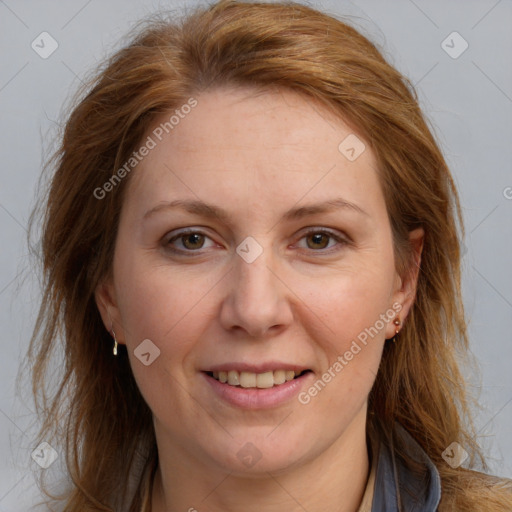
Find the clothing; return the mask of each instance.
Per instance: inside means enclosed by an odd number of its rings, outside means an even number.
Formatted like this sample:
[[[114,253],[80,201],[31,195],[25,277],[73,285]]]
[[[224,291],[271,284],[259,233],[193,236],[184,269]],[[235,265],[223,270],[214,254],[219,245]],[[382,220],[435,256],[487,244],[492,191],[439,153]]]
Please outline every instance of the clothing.
[[[437,511],[441,496],[441,482],[439,473],[431,460],[421,447],[402,426],[395,422],[394,439],[381,440],[378,457],[375,490],[371,512],[433,512]],[[398,453],[397,446],[411,459],[416,463],[417,467],[411,468],[407,461]]]
[[[431,460],[415,440],[399,424],[395,424],[395,429],[393,439],[381,439],[378,445],[373,445],[372,463],[366,487],[361,504],[357,512],[436,512],[441,496],[441,483],[439,473]],[[148,465],[143,476],[144,502],[140,512],[151,512],[150,504],[151,498],[152,479],[155,469],[154,465]],[[398,447],[418,466],[413,469],[409,464],[398,452]]]

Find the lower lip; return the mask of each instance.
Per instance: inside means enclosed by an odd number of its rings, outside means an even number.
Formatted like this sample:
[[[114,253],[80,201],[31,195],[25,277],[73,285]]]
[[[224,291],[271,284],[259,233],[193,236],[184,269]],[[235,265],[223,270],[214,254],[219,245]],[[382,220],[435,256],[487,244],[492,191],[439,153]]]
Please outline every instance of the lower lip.
[[[292,380],[271,388],[247,388],[232,386],[226,383],[222,383],[203,371],[202,374],[215,393],[222,399],[232,405],[240,408],[252,410],[276,407],[290,400],[295,397],[313,376],[313,372],[308,372]]]

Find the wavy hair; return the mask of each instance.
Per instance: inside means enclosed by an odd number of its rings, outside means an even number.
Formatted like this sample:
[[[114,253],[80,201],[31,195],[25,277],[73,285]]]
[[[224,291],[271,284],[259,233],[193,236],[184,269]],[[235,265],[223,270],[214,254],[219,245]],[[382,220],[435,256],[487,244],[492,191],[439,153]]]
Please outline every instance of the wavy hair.
[[[156,457],[151,412],[137,388],[124,346],[116,359],[112,357],[112,340],[101,320],[94,294],[97,285],[111,273],[118,221],[129,176],[100,202],[93,192],[109,180],[138,147],[156,117],[183,105],[191,97],[214,87],[286,88],[318,101],[354,128],[374,152],[392,229],[397,270],[403,274],[412,261],[408,232],[422,225],[425,235],[416,299],[397,344],[386,344],[376,381],[369,397],[368,431],[390,430],[396,420],[416,439],[438,468],[442,484],[441,511],[511,511],[510,484],[461,467],[452,469],[440,455],[456,439],[470,454],[470,468],[486,469],[470,418],[471,406],[458,361],[469,351],[461,292],[460,269],[460,241],[464,230],[458,198],[452,176],[421,109],[412,83],[387,62],[375,45],[345,21],[293,2],[258,3],[223,0],[208,7],[196,8],[180,19],[154,18],[146,21],[133,39],[104,63],[87,84],[68,117],[58,150],[46,166],[52,172],[41,211],[32,214],[32,223],[42,214],[42,248],[43,298],[29,350],[38,417],[43,419],[40,436],[61,444],[73,488],[61,497],[67,512],[112,511],[119,496],[124,496],[138,454]],[[54,370],[49,362],[60,348],[65,358],[57,384],[50,383]],[[140,510],[141,490],[131,501],[130,512]]]

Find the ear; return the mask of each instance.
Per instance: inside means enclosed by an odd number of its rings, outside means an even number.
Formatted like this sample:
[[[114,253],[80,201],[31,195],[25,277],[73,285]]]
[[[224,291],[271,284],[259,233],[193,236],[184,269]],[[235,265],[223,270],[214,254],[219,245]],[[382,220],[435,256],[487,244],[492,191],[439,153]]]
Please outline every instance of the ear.
[[[393,294],[393,304],[400,304],[400,310],[394,306],[392,310],[397,311],[396,316],[388,322],[386,329],[386,339],[392,338],[395,334],[396,328],[400,330],[414,302],[417,288],[417,282],[419,274],[425,234],[424,229],[421,227],[415,229],[409,233],[409,241],[412,252],[408,265],[402,276],[396,273],[395,280],[395,286]],[[401,325],[397,326],[392,321],[398,317]]]
[[[111,279],[106,279],[96,286],[95,295],[95,300],[106,330],[113,336],[114,331],[118,344],[124,344],[124,336],[119,309],[117,303],[114,286]]]

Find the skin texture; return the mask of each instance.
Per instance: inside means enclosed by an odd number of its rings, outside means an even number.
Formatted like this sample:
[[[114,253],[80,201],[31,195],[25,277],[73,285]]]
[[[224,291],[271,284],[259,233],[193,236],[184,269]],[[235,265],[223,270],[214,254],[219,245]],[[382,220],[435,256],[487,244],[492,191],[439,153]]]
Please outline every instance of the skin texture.
[[[113,278],[97,288],[97,302],[108,330],[112,319],[118,342],[126,344],[136,381],[153,414],[160,461],[153,491],[153,512],[196,509],[201,511],[355,511],[360,503],[369,470],[365,433],[367,398],[376,376],[385,340],[394,336],[395,326],[391,320],[306,406],[295,397],[279,407],[244,411],[221,400],[210,388],[201,371],[225,362],[282,361],[312,369],[310,385],[342,356],[361,332],[370,327],[395,303],[401,304],[400,318],[403,322],[413,301],[417,271],[404,280],[395,271],[391,230],[370,146],[352,163],[338,149],[339,143],[354,130],[312,101],[289,91],[256,92],[250,89],[215,89],[197,96],[198,105],[133,170],[122,211],[113,266]],[[150,209],[176,199],[200,200],[228,210],[226,221],[164,207],[144,217]],[[289,220],[281,219],[288,210],[341,197],[364,211],[348,207]],[[248,235],[254,238],[264,251],[253,263],[247,263],[235,250]],[[133,352],[147,338],[160,349],[160,355],[149,367],[142,364]],[[262,458],[248,468],[236,454],[250,441]],[[198,241],[175,237],[180,230],[191,227],[207,236]],[[410,234],[419,264],[423,233],[419,230]],[[340,238],[319,237],[327,228]],[[167,114],[155,121],[155,126],[170,118]],[[183,255],[172,253],[170,246],[182,251]],[[312,227],[317,236],[305,232]]]

